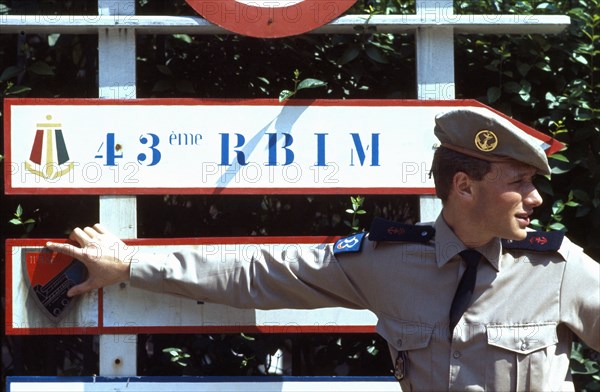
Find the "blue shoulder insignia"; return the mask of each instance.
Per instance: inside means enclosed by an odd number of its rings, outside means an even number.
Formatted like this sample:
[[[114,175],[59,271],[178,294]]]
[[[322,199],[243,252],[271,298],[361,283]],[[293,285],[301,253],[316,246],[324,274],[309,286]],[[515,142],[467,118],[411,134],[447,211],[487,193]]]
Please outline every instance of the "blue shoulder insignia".
[[[342,238],[335,242],[333,249],[334,254],[349,253],[357,253],[361,251],[363,240],[366,234],[367,233],[362,232],[343,238]]]
[[[549,232],[537,231],[528,232],[527,236],[524,240],[516,241],[503,239],[502,242],[503,248],[508,249],[514,249],[535,251],[542,252],[558,251],[562,243],[565,234],[561,231],[553,231]]]
[[[369,235],[369,240],[374,241],[392,241],[415,242],[420,242],[422,243],[430,241],[435,235],[435,230],[432,226],[424,225],[413,225],[403,224],[376,217],[372,223]]]

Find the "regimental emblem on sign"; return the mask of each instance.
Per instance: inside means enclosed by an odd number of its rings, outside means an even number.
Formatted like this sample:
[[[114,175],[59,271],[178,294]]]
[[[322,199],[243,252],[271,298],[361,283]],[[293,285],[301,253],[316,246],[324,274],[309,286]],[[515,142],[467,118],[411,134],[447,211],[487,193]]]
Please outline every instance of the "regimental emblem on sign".
[[[69,156],[60,123],[56,123],[52,122],[52,116],[48,115],[45,122],[36,124],[36,132],[29,159],[25,164],[26,169],[30,172],[48,180],[54,180],[63,176],[73,169],[74,165],[73,162],[69,162]]]
[[[357,0],[185,0],[189,5],[203,17],[209,21],[230,31],[247,36],[263,38],[276,38],[302,34],[324,25],[336,18],[349,9]]]
[[[84,265],[80,262],[68,256],[44,250],[40,251],[37,249],[34,251],[23,251],[23,259],[24,275],[29,281],[30,292],[44,314],[54,322],[58,322],[74,302],[74,298],[67,297],[67,293],[70,288],[84,281],[87,275],[87,271]]]

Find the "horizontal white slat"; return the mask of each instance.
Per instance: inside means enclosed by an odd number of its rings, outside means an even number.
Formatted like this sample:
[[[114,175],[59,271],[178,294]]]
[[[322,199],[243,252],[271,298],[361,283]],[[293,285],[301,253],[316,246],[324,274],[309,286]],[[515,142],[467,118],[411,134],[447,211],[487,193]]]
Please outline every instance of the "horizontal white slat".
[[[332,33],[349,34],[357,32],[362,25],[383,33],[411,33],[422,27],[450,26],[455,28],[455,32],[463,34],[479,33],[494,34],[557,34],[570,24],[570,17],[562,15],[411,15],[348,15],[339,18],[313,31],[317,34]],[[85,15],[0,15],[0,34],[19,33],[51,33],[96,34],[99,29],[111,29],[134,28],[140,34],[231,34],[228,31],[211,23],[200,17],[184,16],[161,16],[115,15],[109,16]]]
[[[11,392],[36,392],[42,390],[48,392],[96,392],[125,390],[129,392],[166,391],[170,390],[187,391],[223,392],[232,391],[259,392],[301,392],[309,390],[315,392],[326,392],[335,391],[358,392],[366,391],[379,392],[401,392],[399,383],[390,376],[376,377],[264,377],[260,376],[250,377],[193,377],[189,376],[179,377],[104,377],[16,377],[8,377],[7,384]]]
[[[49,318],[39,305],[32,290],[25,263],[32,263],[26,254],[41,252],[42,246],[13,247],[9,244],[10,254],[7,285],[10,294],[7,299],[7,334],[96,334],[115,333],[119,334],[142,333],[199,333],[252,331],[286,333],[309,332],[374,332],[377,319],[371,311],[340,308],[260,310],[250,309],[239,309],[217,304],[203,303],[184,297],[151,292],[132,287],[126,283],[105,287],[101,298],[96,290],[77,298],[59,321]],[[292,249],[300,254],[304,252],[308,256],[317,243],[288,244],[283,242],[279,243],[262,244],[192,245],[142,245],[138,250],[159,254],[164,254],[185,249],[196,250],[208,256],[216,252],[228,260],[245,260],[261,246],[275,254],[281,253],[281,249]],[[51,273],[42,268],[37,270],[36,276],[43,281]],[[135,253],[139,248],[135,246],[126,251]]]

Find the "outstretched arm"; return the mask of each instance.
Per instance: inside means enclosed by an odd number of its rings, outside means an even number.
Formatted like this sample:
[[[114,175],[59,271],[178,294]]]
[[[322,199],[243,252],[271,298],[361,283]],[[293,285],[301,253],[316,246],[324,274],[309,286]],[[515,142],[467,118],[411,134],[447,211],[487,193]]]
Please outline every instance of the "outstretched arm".
[[[88,277],[86,281],[71,288],[67,295],[71,297],[78,295],[103,287],[128,280],[131,259],[126,257],[128,253],[124,251],[127,245],[101,225],[97,224],[92,227],[75,228],[69,238],[80,246],[63,243],[48,242],[46,245],[48,249],[71,256],[81,261],[87,267]]]
[[[133,287],[243,308],[273,309],[278,308],[309,308],[339,306],[354,308],[368,308],[368,301],[359,286],[370,267],[367,258],[351,261],[348,257],[343,264],[335,258],[327,245],[316,247],[287,244],[256,244],[247,249],[242,243],[234,251],[225,244],[164,254],[138,254],[132,259],[133,254],[126,244],[102,226],[98,224],[84,229],[76,228],[69,237],[77,245],[52,243],[46,244],[50,250],[69,255],[83,262],[89,271],[87,280],[69,290],[68,296],[79,295],[99,288],[129,280]]]

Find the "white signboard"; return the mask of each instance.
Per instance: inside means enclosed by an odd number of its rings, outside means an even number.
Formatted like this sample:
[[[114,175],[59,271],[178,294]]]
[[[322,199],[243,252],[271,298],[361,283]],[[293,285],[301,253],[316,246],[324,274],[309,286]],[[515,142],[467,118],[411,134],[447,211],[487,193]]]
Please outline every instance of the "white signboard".
[[[284,104],[271,100],[220,100],[152,99],[130,100],[64,99],[5,99],[6,194],[161,194],[168,193],[191,194],[286,194],[434,194],[433,183],[428,174],[437,140],[433,134],[434,118],[437,114],[457,106],[484,106],[476,101],[359,100],[290,101]]]
[[[375,332],[376,316],[369,311],[340,308],[328,308],[309,310],[284,309],[276,310],[239,309],[210,303],[200,303],[194,300],[171,295],[154,293],[131,287],[127,284],[114,285],[76,298],[70,303],[64,296],[73,275],[72,260],[57,259],[54,254],[43,253],[46,240],[35,239],[7,240],[6,275],[6,333],[18,335],[55,334],[205,333],[252,332],[276,333],[324,332]],[[334,242],[332,237],[285,237],[245,237],[239,238],[170,240],[166,239],[148,239],[130,240],[132,255],[136,252],[166,254],[177,250],[192,249],[207,255],[220,254],[243,262],[261,247],[267,247],[273,252],[293,249],[299,253],[306,252],[327,242]]]
[[[308,390],[315,392],[343,391],[348,392],[401,392],[399,384],[393,377],[261,377],[155,377],[13,377],[7,377],[7,392],[37,392],[41,391],[54,392],[90,392],[123,391],[133,392],[168,391],[176,391],[189,392],[195,391],[216,392],[243,391],[248,392],[304,392]]]

